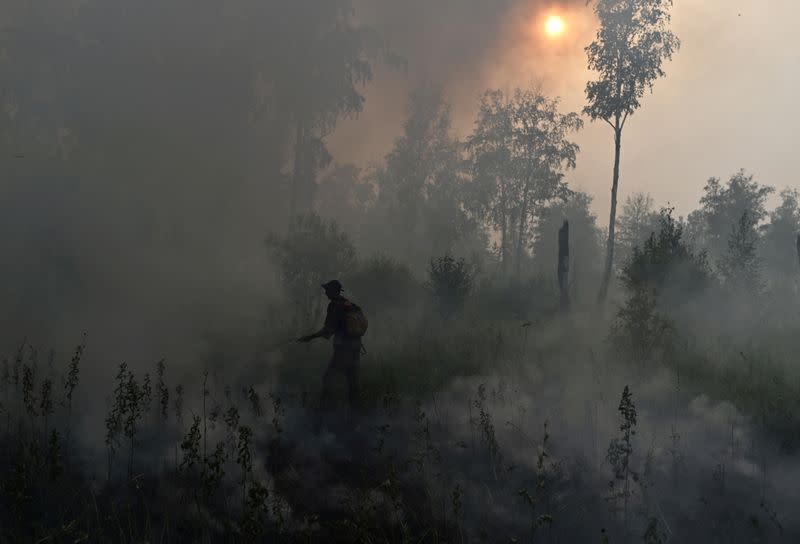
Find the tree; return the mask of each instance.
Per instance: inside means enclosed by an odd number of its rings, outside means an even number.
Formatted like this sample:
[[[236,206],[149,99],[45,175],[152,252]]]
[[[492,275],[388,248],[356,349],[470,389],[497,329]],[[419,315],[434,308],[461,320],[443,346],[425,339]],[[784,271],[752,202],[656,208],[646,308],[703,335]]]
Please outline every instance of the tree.
[[[321,308],[319,304],[321,293],[320,285],[324,281],[340,277],[353,269],[356,263],[356,252],[348,236],[340,230],[335,223],[325,221],[315,214],[296,218],[296,225],[284,236],[270,235],[267,240],[267,247],[276,264],[288,298],[297,311],[294,318],[299,320],[299,325],[308,326],[321,318]]]
[[[589,69],[598,72],[598,79],[587,83],[586,91],[588,104],[583,111],[593,120],[604,120],[614,131],[615,153],[611,194],[611,204],[605,268],[599,296],[600,301],[605,300],[611,276],[614,258],[617,195],[619,176],[622,131],[628,118],[638,109],[645,90],[652,90],[655,80],[665,75],[662,65],[664,60],[672,58],[673,52],[679,48],[681,42],[669,29],[671,0],[594,0],[594,11],[601,23],[595,39],[586,49]]]
[[[353,237],[358,233],[366,210],[373,202],[375,197],[374,186],[362,177],[362,170],[351,164],[334,165],[328,173],[320,180],[315,197],[315,210],[323,217],[334,221]]]
[[[659,231],[660,227],[659,214],[653,207],[653,199],[649,194],[638,192],[627,197],[617,222],[617,243],[618,251],[614,251],[622,268],[632,254],[635,247],[641,247],[651,234]]]
[[[786,188],[780,194],[781,201],[778,207],[769,214],[769,222],[765,227],[763,236],[762,251],[764,263],[764,269],[773,287],[779,289],[793,284],[798,275],[797,237],[800,232],[800,193],[795,189]]]
[[[728,252],[722,257],[719,267],[726,285],[732,294],[746,293],[753,295],[753,299],[757,301],[763,290],[761,275],[761,262],[757,254],[759,238],[754,217],[745,211],[731,230],[728,241]]]
[[[659,232],[653,232],[641,247],[635,247],[631,256],[623,268],[622,280],[627,292],[627,300],[618,311],[612,327],[611,338],[617,346],[643,364],[656,352],[669,348],[674,327],[685,322],[685,317],[692,314],[690,303],[713,284],[710,270],[704,253],[695,253],[685,240],[683,225],[673,217],[671,208],[661,211]]]
[[[704,194],[700,201],[701,208],[690,215],[695,243],[706,248],[713,259],[719,260],[727,252],[729,237],[733,228],[738,224],[744,213],[748,215],[750,228],[757,234],[761,224],[767,217],[766,200],[774,191],[773,187],[761,185],[754,180],[752,175],[748,175],[743,169],[730,177],[726,184],[721,184],[719,178],[710,178],[704,188]]]
[[[292,184],[290,207],[290,215],[309,213],[311,209],[317,171],[330,163],[331,159],[324,142],[340,118],[355,115],[362,111],[364,100],[359,88],[372,79],[372,63],[379,46],[378,37],[372,29],[354,23],[353,0],[298,0],[280,3],[277,29],[273,61],[280,67],[271,82],[275,97],[288,104],[294,134]]]
[[[417,90],[410,96],[408,117],[404,125],[404,134],[395,140],[393,148],[385,158],[385,163],[372,172],[371,177],[378,190],[378,196],[372,212],[372,219],[362,236],[372,239],[375,251],[384,252],[390,247],[400,253],[420,257],[411,263],[420,272],[431,256],[452,253],[457,242],[474,233],[475,227],[464,207],[463,200],[464,188],[468,174],[461,144],[451,133],[451,110],[438,89]]]
[[[513,243],[517,280],[521,277],[522,263],[531,244],[536,222],[545,206],[556,199],[564,199],[570,194],[563,180],[565,170],[575,168],[579,146],[568,139],[569,134],[580,129],[583,123],[576,113],[561,114],[558,110],[559,99],[550,99],[537,90],[517,90],[509,98],[501,91],[489,91],[483,96],[475,129],[466,144],[472,156],[474,178],[475,210],[494,228],[499,231],[501,263],[505,272]]]
[[[441,313],[445,317],[449,317],[460,310],[473,288],[473,274],[468,264],[462,259],[457,260],[450,256],[446,256],[431,260],[428,273],[428,285]]]
[[[695,294],[709,285],[711,274],[704,251],[696,253],[685,240],[683,224],[674,218],[672,209],[661,210],[659,231],[652,233],[642,246],[635,248],[631,258],[623,268],[622,281],[627,289],[632,290],[641,288],[654,289],[661,298],[669,300],[680,300],[691,294]]]

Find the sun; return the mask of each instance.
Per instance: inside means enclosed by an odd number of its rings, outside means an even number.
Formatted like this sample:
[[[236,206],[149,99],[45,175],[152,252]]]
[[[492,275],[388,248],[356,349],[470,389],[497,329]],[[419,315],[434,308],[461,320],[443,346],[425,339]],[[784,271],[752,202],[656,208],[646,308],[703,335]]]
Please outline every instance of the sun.
[[[545,27],[545,31],[548,36],[552,38],[558,37],[564,33],[566,25],[562,17],[556,15],[552,15],[546,20]]]

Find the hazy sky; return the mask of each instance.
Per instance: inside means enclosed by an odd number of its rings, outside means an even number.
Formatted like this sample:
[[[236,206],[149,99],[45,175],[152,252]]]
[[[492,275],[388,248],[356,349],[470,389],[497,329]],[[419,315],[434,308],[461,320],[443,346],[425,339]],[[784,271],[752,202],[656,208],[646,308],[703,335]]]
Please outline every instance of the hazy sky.
[[[659,204],[673,203],[682,215],[695,208],[706,179],[714,175],[725,178],[742,167],[755,174],[758,181],[778,187],[800,187],[800,154],[796,150],[794,133],[800,121],[796,99],[800,77],[800,43],[795,38],[800,6],[798,0],[675,0],[672,28],[682,41],[682,48],[666,67],[667,77],[657,82],[654,93],[645,97],[643,108],[630,119],[623,135],[620,200],[633,191],[649,191]],[[557,3],[534,0],[442,0],[395,2],[388,0],[364,0],[358,13],[385,34],[390,45],[409,60],[408,74],[379,68],[375,82],[368,88],[366,108],[359,119],[343,123],[330,142],[338,162],[353,161],[363,165],[382,157],[401,130],[406,91],[420,85],[443,85],[454,108],[456,131],[462,137],[470,131],[479,94],[488,87],[512,88],[540,82],[547,93],[563,97],[563,110],[581,110],[587,76],[583,47],[594,37],[595,21],[584,0]],[[577,139],[582,148],[577,169],[567,177],[572,187],[592,193],[601,222],[607,222],[613,149],[611,130],[603,123],[588,124]],[[550,13],[560,13],[568,23],[567,34],[557,41],[544,37],[543,20]]]

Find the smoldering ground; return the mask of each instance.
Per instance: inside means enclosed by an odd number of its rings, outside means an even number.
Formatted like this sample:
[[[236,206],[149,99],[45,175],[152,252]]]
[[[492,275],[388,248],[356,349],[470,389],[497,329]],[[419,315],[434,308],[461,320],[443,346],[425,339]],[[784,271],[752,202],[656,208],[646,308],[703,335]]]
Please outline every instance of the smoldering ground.
[[[324,427],[316,432],[318,378],[325,364],[326,348],[312,356],[285,349],[265,353],[257,370],[242,381],[235,366],[212,370],[205,382],[172,376],[168,365],[164,377],[172,396],[167,405],[168,417],[161,419],[158,393],[137,437],[133,474],[149,474],[145,467],[185,474],[180,478],[142,484],[146,499],[166,509],[150,521],[158,525],[170,509],[178,511],[200,491],[207,474],[198,461],[218,447],[230,452],[215,498],[233,506],[242,501],[241,469],[233,460],[241,445],[237,424],[252,428],[250,479],[269,489],[264,525],[279,528],[284,538],[368,534],[391,540],[415,537],[461,541],[506,540],[598,541],[648,537],[681,542],[721,541],[736,542],[793,540],[800,534],[792,505],[797,501],[797,462],[777,433],[756,416],[741,413],[731,402],[711,397],[670,368],[632,368],[597,354],[592,329],[557,320],[526,335],[518,323],[502,330],[505,342],[483,374],[434,380],[427,392],[415,393],[393,385],[391,379],[365,392],[366,410],[355,417],[345,409],[343,389],[333,410],[324,414]],[[631,389],[637,414],[631,453],[629,491],[623,495],[608,456],[611,443],[620,439],[620,395],[626,384]],[[83,417],[81,428],[98,430],[80,435],[80,455],[99,495],[108,497],[106,466],[109,450],[95,438],[104,434],[101,413]],[[376,338],[363,362],[366,380],[390,369],[380,355],[390,349]],[[226,520],[204,505],[180,523],[223,531]],[[125,481],[128,451],[123,439],[114,447],[112,475]],[[392,370],[409,374],[419,370],[413,363]],[[457,361],[441,360],[427,364],[459,366]],[[180,402],[175,397],[177,383],[182,384]],[[480,336],[488,344],[495,335]],[[191,465],[192,448],[199,457]]]

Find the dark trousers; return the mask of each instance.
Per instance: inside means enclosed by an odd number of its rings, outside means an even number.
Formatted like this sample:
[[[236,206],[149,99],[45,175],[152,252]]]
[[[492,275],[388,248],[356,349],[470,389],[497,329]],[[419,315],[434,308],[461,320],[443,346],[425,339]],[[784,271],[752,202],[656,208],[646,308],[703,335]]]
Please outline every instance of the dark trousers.
[[[334,351],[332,357],[323,377],[321,398],[320,403],[320,409],[324,410],[329,408],[331,383],[335,373],[340,373],[345,377],[348,387],[348,400],[351,410],[356,411],[358,403],[358,380],[360,357],[360,345],[357,349],[348,347],[334,347]]]

